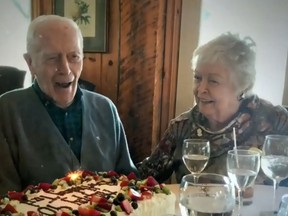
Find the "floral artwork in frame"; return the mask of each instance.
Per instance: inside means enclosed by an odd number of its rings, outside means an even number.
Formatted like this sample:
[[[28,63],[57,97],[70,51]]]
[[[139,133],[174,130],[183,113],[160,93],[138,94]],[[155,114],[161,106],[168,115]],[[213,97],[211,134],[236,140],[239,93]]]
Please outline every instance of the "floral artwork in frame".
[[[108,0],[54,0],[54,14],[67,17],[73,19],[77,23],[80,28],[83,35],[84,41],[84,52],[107,52],[107,16]]]

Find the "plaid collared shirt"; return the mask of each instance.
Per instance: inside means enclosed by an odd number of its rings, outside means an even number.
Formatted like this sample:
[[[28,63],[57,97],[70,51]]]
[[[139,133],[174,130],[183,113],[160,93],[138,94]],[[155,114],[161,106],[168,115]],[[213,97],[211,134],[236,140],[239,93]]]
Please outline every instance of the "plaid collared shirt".
[[[82,94],[82,93],[79,87],[78,87],[73,103],[68,107],[64,109],[56,106],[51,98],[46,95],[41,90],[36,80],[35,80],[33,84],[33,88],[39,97],[45,107],[51,118],[74,153],[80,162],[82,139]]]

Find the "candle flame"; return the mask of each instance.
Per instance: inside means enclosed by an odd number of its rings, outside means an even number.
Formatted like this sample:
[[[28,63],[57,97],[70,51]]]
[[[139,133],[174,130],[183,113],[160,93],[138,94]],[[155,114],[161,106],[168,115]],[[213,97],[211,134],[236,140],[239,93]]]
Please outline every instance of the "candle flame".
[[[82,175],[82,171],[74,171],[76,172],[72,172],[68,173],[68,177],[69,177],[71,181],[75,181]]]

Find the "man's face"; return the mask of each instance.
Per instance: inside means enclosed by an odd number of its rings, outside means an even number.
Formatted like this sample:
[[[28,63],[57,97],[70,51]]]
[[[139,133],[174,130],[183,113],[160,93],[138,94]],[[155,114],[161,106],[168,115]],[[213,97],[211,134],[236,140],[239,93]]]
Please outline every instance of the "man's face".
[[[33,51],[25,57],[30,70],[32,74],[36,79],[42,91],[53,100],[56,105],[63,108],[68,107],[73,101],[77,89],[77,85],[83,66],[83,55],[80,40],[75,29],[74,29],[66,23],[62,22],[49,23],[39,28],[37,32],[37,38],[35,42]]]

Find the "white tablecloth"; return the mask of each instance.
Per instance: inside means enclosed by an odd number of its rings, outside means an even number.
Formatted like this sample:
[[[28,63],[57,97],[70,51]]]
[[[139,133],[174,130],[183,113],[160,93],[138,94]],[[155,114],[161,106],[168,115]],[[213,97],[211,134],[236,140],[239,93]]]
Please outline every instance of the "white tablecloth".
[[[265,213],[268,212],[272,210],[273,201],[272,203],[273,195],[273,186],[259,185],[255,185],[254,188],[254,193],[253,202],[251,205],[247,206],[243,206],[242,213],[243,211],[243,216],[267,216],[269,215]],[[177,184],[171,184],[166,186],[169,187],[171,191],[175,193],[177,198],[176,207],[176,215],[180,216],[179,205],[179,185]],[[282,195],[287,194],[288,194],[288,187],[279,187],[276,193],[276,200],[277,206],[278,208]]]

